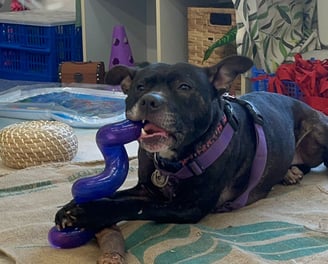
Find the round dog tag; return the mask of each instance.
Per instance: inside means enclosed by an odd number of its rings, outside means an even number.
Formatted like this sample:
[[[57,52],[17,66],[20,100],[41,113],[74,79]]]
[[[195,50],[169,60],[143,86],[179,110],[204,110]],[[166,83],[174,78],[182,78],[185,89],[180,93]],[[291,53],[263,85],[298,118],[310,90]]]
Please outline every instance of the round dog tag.
[[[151,180],[154,185],[160,188],[163,188],[168,182],[169,177],[166,175],[162,175],[159,170],[155,170],[152,174],[151,176]]]

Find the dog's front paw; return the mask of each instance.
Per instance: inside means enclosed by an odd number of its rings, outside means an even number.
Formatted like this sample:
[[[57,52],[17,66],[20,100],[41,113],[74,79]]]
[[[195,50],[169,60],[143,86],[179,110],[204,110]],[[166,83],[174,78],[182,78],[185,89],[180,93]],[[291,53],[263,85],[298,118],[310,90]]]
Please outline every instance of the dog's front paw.
[[[85,222],[85,213],[84,209],[77,204],[76,204],[73,199],[71,202],[67,204],[56,213],[55,219],[55,223],[58,229],[61,230],[68,227],[76,227],[83,228],[86,223]]]

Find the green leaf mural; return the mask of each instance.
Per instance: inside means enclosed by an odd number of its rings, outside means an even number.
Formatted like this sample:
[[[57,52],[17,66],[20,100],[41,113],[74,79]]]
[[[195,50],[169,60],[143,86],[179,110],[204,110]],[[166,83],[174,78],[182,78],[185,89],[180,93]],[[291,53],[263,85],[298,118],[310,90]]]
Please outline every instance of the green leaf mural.
[[[289,10],[290,9],[286,6],[283,6],[277,5],[277,8],[280,15],[284,20],[286,22],[289,24],[293,23],[292,22],[288,14]]]
[[[316,1],[280,0],[275,1],[255,0],[257,1],[233,0],[234,5],[237,15],[238,30],[236,35],[237,53],[252,58],[258,68],[262,68],[269,73],[273,73],[280,64],[287,60],[292,59],[294,54],[304,50],[309,50],[320,49],[320,45],[317,40]]]
[[[288,53],[285,46],[284,46],[282,42],[279,42],[279,49],[281,53],[284,57],[287,57],[288,55]]]

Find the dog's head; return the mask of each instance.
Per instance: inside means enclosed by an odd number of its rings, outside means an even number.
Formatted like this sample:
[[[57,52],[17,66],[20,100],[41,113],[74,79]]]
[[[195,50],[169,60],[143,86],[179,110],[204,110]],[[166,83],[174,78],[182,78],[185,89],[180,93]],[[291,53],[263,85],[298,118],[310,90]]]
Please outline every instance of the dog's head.
[[[218,97],[229,88],[232,82],[238,74],[243,73],[251,67],[252,61],[246,57],[238,56],[233,56],[225,59],[216,65],[211,67],[199,67],[185,63],[181,63],[170,65],[161,63],[148,65],[144,68],[134,68],[123,66],[116,66],[109,71],[106,76],[106,83],[114,85],[120,84],[123,91],[127,95],[126,102],[126,117],[131,120],[136,121],[144,120],[144,127],[139,140],[141,147],[150,152],[156,152],[165,158],[178,158],[181,151],[191,145],[204,134],[208,130],[219,111],[218,106]]]

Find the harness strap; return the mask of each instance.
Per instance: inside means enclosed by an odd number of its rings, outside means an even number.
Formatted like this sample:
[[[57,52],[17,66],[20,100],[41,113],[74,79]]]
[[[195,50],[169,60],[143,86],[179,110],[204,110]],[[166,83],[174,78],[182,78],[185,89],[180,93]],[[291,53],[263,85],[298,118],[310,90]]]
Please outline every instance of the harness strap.
[[[218,159],[228,146],[234,134],[235,128],[238,124],[235,122],[225,124],[225,125],[220,136],[207,151],[202,154],[180,168],[177,172],[173,173],[160,168],[156,160],[155,164],[160,175],[155,175],[153,183],[167,191],[170,195],[173,195],[173,187],[168,184],[170,179],[174,181],[178,181],[202,174],[214,161]],[[227,100],[236,102],[243,106],[250,114],[252,116],[256,133],[256,139],[257,143],[256,152],[253,161],[248,185],[245,191],[237,198],[233,201],[226,202],[215,210],[217,212],[225,212],[240,208],[246,205],[249,197],[250,192],[254,189],[259,182],[264,172],[267,159],[267,147],[264,130],[263,129],[263,119],[258,110],[250,102],[232,97],[225,97]],[[232,108],[227,101],[226,113],[227,112],[231,111],[231,116],[233,115]]]
[[[256,123],[254,124],[255,128],[257,137],[257,147],[255,156],[253,161],[252,166],[249,182],[247,189],[237,198],[233,201],[224,203],[221,207],[216,209],[216,212],[225,212],[233,210],[238,209],[246,205],[250,193],[255,187],[259,182],[264,172],[265,167],[267,159],[267,148],[265,136],[262,126]]]

